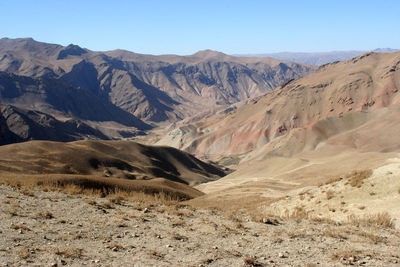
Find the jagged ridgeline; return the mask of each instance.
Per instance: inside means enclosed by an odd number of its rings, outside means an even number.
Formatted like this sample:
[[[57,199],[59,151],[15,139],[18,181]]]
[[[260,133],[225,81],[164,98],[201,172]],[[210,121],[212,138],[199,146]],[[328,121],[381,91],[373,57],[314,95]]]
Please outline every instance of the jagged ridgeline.
[[[269,92],[277,86],[294,78],[298,78],[315,70],[314,66],[280,61],[269,58],[245,58],[229,56],[218,52],[207,50],[188,56],[166,55],[162,56],[144,55],[121,50],[102,52],[96,52],[73,45],[65,46],[38,42],[31,39],[14,39],[2,38],[0,42],[0,69],[1,73],[0,86],[0,102],[19,108],[49,114],[60,120],[70,119],[79,120],[87,124],[108,138],[123,138],[141,134],[152,126],[174,122],[194,115],[202,111],[234,103]]]

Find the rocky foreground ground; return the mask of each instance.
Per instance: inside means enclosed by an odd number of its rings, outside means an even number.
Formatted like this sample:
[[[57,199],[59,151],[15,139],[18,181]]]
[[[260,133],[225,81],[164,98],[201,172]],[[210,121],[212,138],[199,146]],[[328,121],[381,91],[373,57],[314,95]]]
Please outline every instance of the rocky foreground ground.
[[[348,265],[371,266],[400,266],[400,232],[394,228],[375,225],[362,225],[355,223],[344,223],[339,225],[329,221],[292,218],[269,218],[253,219],[258,216],[230,214],[215,210],[203,210],[180,204],[169,202],[153,202],[146,200],[125,200],[117,195],[103,198],[92,195],[74,195],[37,189],[18,188],[0,184],[0,237],[0,266],[188,266],[337,266]]]

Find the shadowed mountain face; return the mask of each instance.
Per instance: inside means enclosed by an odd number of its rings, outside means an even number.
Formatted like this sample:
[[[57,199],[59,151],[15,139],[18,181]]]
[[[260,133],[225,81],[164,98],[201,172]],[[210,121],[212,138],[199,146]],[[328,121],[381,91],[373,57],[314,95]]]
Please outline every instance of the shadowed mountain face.
[[[157,123],[177,121],[207,109],[240,101],[269,92],[278,85],[291,79],[300,77],[313,71],[313,66],[278,61],[270,58],[259,59],[234,57],[213,51],[202,51],[190,56],[179,56],[171,55],[159,56],[143,55],[120,50],[105,52],[95,52],[72,45],[65,47],[58,45],[37,42],[32,39],[12,39],[2,38],[0,42],[0,70],[18,75],[40,78],[46,77],[61,80],[73,87],[91,93],[147,122]]]
[[[45,140],[66,141],[70,141],[87,138],[96,139],[108,139],[108,137],[101,133],[101,132],[78,120],[71,119],[66,121],[60,121],[49,115],[41,112],[21,109],[10,105],[0,104],[0,145],[31,140]]]
[[[88,90],[78,89],[61,80],[52,78],[33,78],[0,72],[0,102],[10,104],[35,110],[39,110],[51,114],[56,114],[62,116],[94,121],[114,121],[123,125],[135,127],[139,129],[149,129],[150,127],[136,118],[131,114],[113,105],[106,100]]]

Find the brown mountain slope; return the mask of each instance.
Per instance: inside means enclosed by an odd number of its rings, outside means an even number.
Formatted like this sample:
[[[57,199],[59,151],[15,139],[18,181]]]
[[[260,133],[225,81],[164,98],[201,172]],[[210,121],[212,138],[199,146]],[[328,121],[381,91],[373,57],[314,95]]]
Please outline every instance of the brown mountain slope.
[[[206,156],[224,155],[228,156],[245,154],[262,148],[265,154],[284,156],[290,156],[302,151],[315,149],[317,145],[334,136],[338,140],[338,135],[374,121],[384,124],[388,115],[395,117],[397,105],[400,101],[398,90],[400,81],[399,75],[400,61],[400,54],[383,54],[369,53],[349,61],[322,66],[316,73],[288,83],[266,95],[252,100],[238,109],[193,124],[185,125],[171,131],[160,140],[159,144],[168,143],[197,155]],[[373,145],[367,142],[355,142],[346,144],[357,149],[366,148]],[[389,145],[379,149],[391,149]]]
[[[291,82],[264,96],[252,100],[237,109],[200,121],[178,127],[167,134],[160,140],[159,144],[167,143],[195,154],[217,160],[227,165],[235,165],[236,171],[217,181],[200,185],[196,188],[209,194],[193,201],[199,205],[227,207],[235,206],[260,207],[287,195],[296,194],[302,189],[316,186],[335,177],[344,176],[354,170],[374,170],[399,160],[400,128],[400,96],[398,90],[400,83],[400,53],[390,54],[380,54],[370,53],[349,61],[323,66],[316,73]],[[395,193],[384,197],[388,207],[397,204],[398,194],[396,190],[387,190]],[[398,217],[381,203],[372,204],[375,197],[367,200],[378,212],[387,211]],[[352,209],[359,209],[354,204],[347,208],[350,214]],[[390,185],[379,184],[379,189]],[[368,213],[375,212],[371,209],[364,209]],[[378,177],[375,181],[387,181]],[[400,174],[392,171],[396,178]]]
[[[65,47],[58,45],[48,44],[37,42],[32,39],[12,39],[2,38],[0,42],[0,70],[26,76],[41,77],[51,77],[64,80],[75,87],[88,90],[104,98],[141,119],[151,122],[176,121],[195,114],[200,110],[233,103],[268,92],[281,83],[304,75],[313,71],[313,66],[278,61],[270,58],[242,58],[229,56],[213,51],[202,51],[190,56],[165,55],[161,56],[143,55],[121,50],[117,50],[106,52],[95,52],[72,45]]]
[[[79,141],[68,143],[64,143],[44,141],[32,141],[16,144],[0,146],[0,170],[2,174],[11,174],[40,175],[50,174],[83,175],[121,178],[133,180],[146,180],[156,178],[163,178],[180,183],[193,185],[217,179],[224,175],[220,169],[205,163],[188,154],[173,148],[147,146],[127,141]]]

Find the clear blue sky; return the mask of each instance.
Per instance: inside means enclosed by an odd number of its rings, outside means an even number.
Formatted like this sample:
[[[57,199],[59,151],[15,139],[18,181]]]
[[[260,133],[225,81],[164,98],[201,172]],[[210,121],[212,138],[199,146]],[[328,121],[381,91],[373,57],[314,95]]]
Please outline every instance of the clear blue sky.
[[[305,1],[211,0],[131,0],[96,0],[0,0],[0,37],[32,37],[39,41],[66,45],[72,43],[94,50],[101,51],[120,48],[140,53],[161,54],[171,53],[178,54],[190,54],[203,49],[211,49],[230,54],[241,53],[263,53],[287,51],[299,51],[310,52],[338,50],[366,50],[382,47],[400,48],[400,0],[325,0]]]

